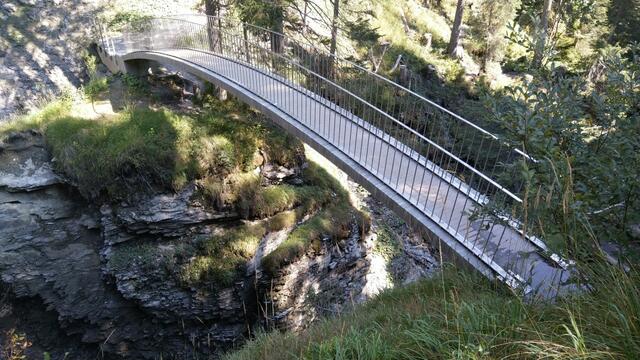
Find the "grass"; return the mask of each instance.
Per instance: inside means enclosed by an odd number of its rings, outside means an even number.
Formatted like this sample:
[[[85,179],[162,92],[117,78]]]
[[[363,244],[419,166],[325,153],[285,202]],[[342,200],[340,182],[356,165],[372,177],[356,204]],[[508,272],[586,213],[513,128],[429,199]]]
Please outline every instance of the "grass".
[[[300,142],[285,135],[279,130],[266,124],[259,116],[244,107],[236,106],[234,112],[225,112],[234,105],[216,104],[201,115],[183,115],[164,109],[129,109],[114,117],[104,117],[97,121],[72,116],[72,103],[62,100],[51,103],[38,112],[15,120],[1,127],[0,133],[30,129],[38,129],[44,133],[49,147],[56,159],[56,167],[76,184],[83,195],[89,199],[104,198],[113,201],[128,198],[140,193],[171,190],[178,191],[190,181],[209,178],[220,179],[234,172],[247,171],[256,167],[255,158],[257,153],[262,153],[277,165],[291,166],[301,159],[303,148]]]
[[[22,131],[32,129],[42,129],[46,124],[54,119],[61,118],[68,115],[72,106],[72,102],[67,99],[61,99],[59,100],[51,101],[37,110],[13,119],[0,125],[0,135],[15,131]]]
[[[447,57],[445,51],[450,35],[450,25],[448,20],[434,8],[429,10],[416,1],[410,0],[403,0],[398,3],[392,3],[381,1],[375,2],[374,11],[376,15],[372,23],[382,37],[390,42],[391,46],[385,57],[383,71],[391,68],[398,55],[402,55],[413,71],[420,72],[430,64],[435,68],[441,80],[455,87],[459,86],[458,81],[462,69],[456,60]],[[421,36],[428,33],[432,35],[432,49],[426,48],[422,42]],[[403,11],[411,30],[416,36],[410,37],[405,33],[402,18]],[[447,9],[449,4],[442,3],[442,7]],[[455,6],[450,10],[455,11]]]
[[[125,271],[133,266],[136,266],[144,268],[150,268],[154,266],[158,260],[161,254],[157,247],[151,243],[130,243],[119,247],[114,248],[114,254],[108,259],[107,267],[112,270],[119,271]]]
[[[280,212],[276,215],[258,222],[246,223],[225,230],[221,233],[202,239],[197,245],[197,255],[192,257],[189,261],[181,266],[177,275],[182,285],[189,287],[201,286],[207,284],[214,284],[221,287],[226,287],[232,285],[237,280],[239,272],[244,272],[246,264],[255,254],[261,240],[267,233],[281,230],[294,226],[300,219],[300,212],[293,210]]]
[[[384,258],[387,263],[389,262],[396,256],[401,252],[400,242],[397,236],[389,226],[383,223],[376,231],[377,235],[376,241],[374,247],[374,252],[380,255]]]
[[[268,228],[264,221],[257,224],[246,224],[226,230],[221,234],[215,235],[204,240],[198,244],[200,253],[180,268],[179,279],[183,285],[191,287],[201,284],[212,283],[223,287],[230,286],[237,277],[237,272],[240,267],[253,257],[261,239],[265,234]]]
[[[324,239],[334,242],[349,236],[351,229],[351,224],[355,221],[361,231],[361,235],[369,231],[370,221],[367,215],[352,208],[348,202],[344,203],[337,202],[337,204],[325,207],[303,224],[299,226],[289,234],[287,238],[273,251],[264,257],[262,261],[263,268],[269,273],[274,274],[284,266],[291,263],[311,248],[318,251]]]
[[[156,111],[148,110],[132,110],[110,120],[94,121],[71,117],[63,117],[49,123],[45,130],[45,136],[54,156],[58,159],[56,166],[76,183],[81,193],[88,198],[97,198],[104,194],[111,201],[130,197],[140,192],[145,193],[173,187],[177,190],[182,185],[173,181],[182,174],[188,174],[188,178],[194,176],[191,150],[194,134],[188,118],[165,110]]]
[[[315,210],[334,196],[343,196],[344,191],[336,181],[332,182],[324,179],[331,176],[311,161],[308,168],[303,171],[302,177],[304,184],[295,186],[289,184],[263,185],[261,176],[253,171],[243,172],[234,172],[223,178],[209,177],[201,181],[203,197],[217,208],[232,207],[245,219],[261,219],[272,216],[282,211],[298,207],[305,213]],[[324,175],[315,175],[319,173]]]
[[[295,227],[282,244],[263,258],[262,265],[267,271],[273,273],[320,242],[324,236],[335,240],[342,239],[349,235],[351,224],[355,217],[363,231],[368,231],[368,220],[365,215],[353,209],[348,201],[348,195],[338,182],[322,168],[311,162],[303,174],[304,185],[296,186],[286,184],[265,186],[260,186],[260,178],[252,173],[243,173],[231,175],[235,184],[227,187],[236,198],[232,200],[236,203],[243,217],[263,220],[248,222],[202,240],[198,245],[196,256],[182,266],[178,277],[183,285],[190,287],[213,283],[226,287],[233,283],[246,264],[254,255],[261,240],[267,233]],[[217,184],[212,191],[219,191],[227,202],[230,195],[224,194],[224,186]]]
[[[370,220],[366,214],[353,208],[350,203],[348,194],[336,178],[327,173],[325,169],[312,162],[304,172],[304,182],[315,186],[302,191],[304,195],[303,200],[299,202],[298,215],[300,219],[305,215],[319,209],[306,221],[294,229],[280,245],[262,259],[262,266],[267,272],[274,274],[284,266],[289,264],[310,249],[318,249],[322,240],[327,239],[334,242],[347,237],[351,230],[351,224],[355,221],[362,233],[368,232],[370,227]]]
[[[484,279],[449,268],[439,277],[404,287],[386,291],[373,300],[356,308],[352,313],[318,322],[299,334],[273,332],[259,335],[239,351],[229,353],[224,359],[231,360],[254,359],[543,359],[604,359],[623,358],[634,359],[640,351],[640,300],[639,273],[635,270],[627,275],[606,265],[598,268],[595,292],[566,299],[554,304],[528,304]]]
[[[301,175],[302,185],[279,184],[265,185],[256,168],[266,162],[289,167],[301,166],[304,159],[304,149],[299,141],[264,123],[260,117],[245,107],[232,102],[205,103],[205,111],[198,115],[179,114],[167,109],[128,109],[114,116],[91,120],[73,116],[71,102],[59,101],[46,106],[42,111],[19,119],[3,127],[2,132],[35,128],[43,132],[55,161],[56,168],[75,184],[84,197],[101,201],[134,200],[139,197],[158,192],[178,191],[191,182],[196,182],[200,199],[213,208],[237,211],[243,219],[256,220],[200,240],[193,246],[180,246],[180,251],[164,256],[172,258],[167,267],[183,285],[190,287],[213,283],[227,286],[232,284],[238,272],[253,256],[262,237],[267,233],[295,226],[312,214],[309,220],[298,226],[282,245],[265,262],[274,271],[325,237],[336,240],[349,234],[352,218],[364,224],[366,216],[351,208],[346,190],[320,166],[310,162]],[[133,264],[145,267],[160,266],[153,261],[153,244],[137,244],[116,253],[110,261],[110,267],[117,270]]]

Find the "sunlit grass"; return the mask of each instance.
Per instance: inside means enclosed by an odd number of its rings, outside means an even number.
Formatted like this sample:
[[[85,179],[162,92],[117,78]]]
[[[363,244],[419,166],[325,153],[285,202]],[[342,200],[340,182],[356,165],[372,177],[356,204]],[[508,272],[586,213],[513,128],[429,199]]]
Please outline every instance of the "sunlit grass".
[[[161,190],[179,190],[190,181],[211,178],[219,179],[233,172],[244,171],[255,168],[254,159],[259,148],[275,165],[294,166],[303,151],[302,144],[270,126],[246,109],[239,114],[226,114],[223,109],[213,108],[198,116],[181,115],[166,109],[129,109],[119,114],[98,119],[75,116],[73,109],[77,107],[69,98],[48,103],[38,111],[17,118],[1,126],[0,133],[33,129],[40,131],[45,135],[47,144],[56,160],[55,167],[78,186],[81,193],[89,198],[105,197],[112,201],[128,197],[135,194]]]
[[[560,300],[556,303],[526,303],[503,288],[490,283],[483,278],[450,268],[440,276],[405,287],[386,291],[373,300],[355,309],[352,313],[335,318],[321,321],[299,334],[279,333],[261,334],[239,351],[229,353],[226,359],[490,359],[607,359],[620,358],[635,359],[640,350],[640,300],[639,273],[635,270],[628,274],[606,265],[593,272],[595,292]]]
[[[426,63],[434,66],[440,76],[447,82],[453,82],[457,81],[461,68],[456,59],[449,59],[443,51],[450,38],[450,25],[443,16],[432,9],[428,9],[413,0],[403,0],[393,3],[381,1],[375,3],[375,16],[372,24],[377,28],[380,35],[392,44],[385,58],[385,69],[390,70],[398,55],[403,55],[405,61],[409,62],[413,71],[419,71]],[[432,34],[432,48],[426,48],[422,42],[422,37],[426,34]],[[403,10],[405,18],[410,27],[411,36],[405,32],[405,28],[402,18],[401,8]]]
[[[71,111],[72,103],[70,100],[64,99],[56,100],[45,104],[40,108],[24,115],[18,116],[0,125],[0,134],[6,133],[12,131],[22,131],[31,129],[42,130],[46,124],[53,120],[61,118],[68,115]]]

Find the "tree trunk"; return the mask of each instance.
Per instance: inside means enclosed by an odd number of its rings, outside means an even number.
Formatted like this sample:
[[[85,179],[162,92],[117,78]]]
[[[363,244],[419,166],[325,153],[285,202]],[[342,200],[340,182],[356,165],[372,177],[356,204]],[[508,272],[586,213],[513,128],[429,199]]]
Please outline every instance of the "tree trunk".
[[[307,25],[308,7],[308,0],[305,0],[304,3],[304,7],[302,19],[302,32],[303,36],[305,36],[307,31]]]
[[[205,3],[205,11],[206,15],[214,16],[218,16],[219,14],[220,9],[221,5],[219,1],[217,0],[206,0]]]
[[[540,23],[539,36],[536,46],[534,54],[533,65],[536,68],[540,68],[542,64],[548,33],[548,26],[549,16],[551,11],[552,5],[552,0],[545,0],[544,2],[543,11]]]
[[[218,45],[219,47],[220,38],[219,33],[215,26],[216,20],[212,18],[207,18],[207,30],[210,50],[214,51]],[[215,17],[219,16],[220,4],[218,0],[205,0],[205,13],[206,15]]]
[[[271,42],[271,50],[276,53],[281,54],[284,50],[284,45],[283,38],[282,34],[284,33],[284,7],[281,1],[276,1],[272,12],[271,19],[271,29],[273,32],[271,35],[270,44]]]
[[[447,52],[451,57],[458,57],[458,50],[460,39],[461,30],[463,14],[465,4],[465,0],[458,0],[455,15],[453,26]]]
[[[339,13],[339,4],[340,0],[333,0],[333,15],[331,27],[330,57],[329,61],[329,75],[332,79],[335,73],[334,71],[335,61],[337,49],[338,25]]]
[[[251,60],[249,42],[248,31],[246,25],[243,23],[242,25],[244,46],[245,56],[247,63],[251,63]]]
[[[206,15],[216,17],[216,18],[207,17],[207,31],[209,42],[209,47],[212,52],[218,51],[222,53],[222,39],[220,30],[222,26],[220,17],[221,5],[220,0],[205,0],[205,11]],[[219,100],[223,101],[227,99],[228,95],[226,91],[220,87],[214,86],[214,94]]]

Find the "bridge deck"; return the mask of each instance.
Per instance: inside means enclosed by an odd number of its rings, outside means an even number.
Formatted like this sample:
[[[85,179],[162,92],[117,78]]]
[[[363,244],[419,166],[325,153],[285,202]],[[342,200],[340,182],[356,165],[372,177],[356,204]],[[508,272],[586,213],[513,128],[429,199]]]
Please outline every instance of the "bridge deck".
[[[196,69],[227,80],[278,108],[300,123],[320,136],[363,167],[439,225],[479,258],[507,282],[519,279],[527,281],[530,287],[551,296],[558,291],[556,287],[568,279],[570,274],[541,255],[537,246],[511,227],[478,219],[473,221],[469,215],[479,204],[475,191],[423,157],[417,155],[408,147],[362,119],[322,97],[271,73],[257,69],[245,63],[198,50],[178,49],[147,51],[178,60],[186,66],[185,70]],[[144,52],[126,54],[125,59],[134,59]]]

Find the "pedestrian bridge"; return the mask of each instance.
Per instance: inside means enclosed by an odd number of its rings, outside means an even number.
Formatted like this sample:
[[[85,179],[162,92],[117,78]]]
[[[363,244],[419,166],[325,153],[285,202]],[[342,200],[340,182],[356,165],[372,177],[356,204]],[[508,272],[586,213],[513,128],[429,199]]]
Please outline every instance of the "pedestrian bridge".
[[[427,231],[441,245],[443,252],[483,273],[525,293],[551,297],[572,288],[569,264],[550,251],[542,240],[523,230],[522,184],[517,175],[509,176],[510,165],[524,161],[534,161],[493,134],[407,88],[374,73],[361,66],[318,49],[295,35],[291,37],[227,19],[193,15],[143,20],[114,33],[97,24],[99,34],[98,49],[102,59],[112,71],[132,72],[147,69],[149,61],[165,64],[197,76],[226,90],[242,101],[260,110],[282,128],[301,139],[330,160],[392,209],[415,228]]]

